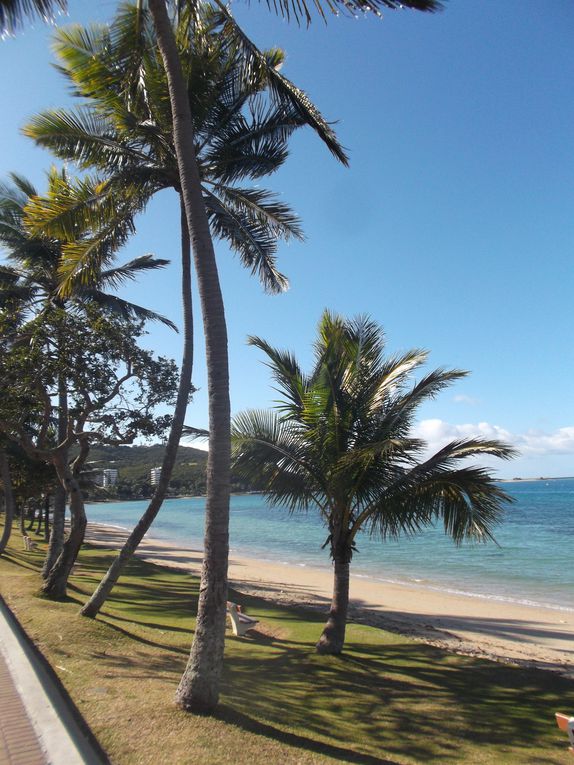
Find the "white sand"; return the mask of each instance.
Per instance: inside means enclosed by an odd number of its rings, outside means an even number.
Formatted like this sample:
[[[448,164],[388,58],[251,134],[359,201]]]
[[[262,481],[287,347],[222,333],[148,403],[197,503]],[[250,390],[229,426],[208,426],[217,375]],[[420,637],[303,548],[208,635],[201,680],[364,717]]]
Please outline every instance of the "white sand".
[[[351,576],[351,619],[392,630],[458,652],[552,670],[574,678],[574,612],[503,602],[453,594],[421,587],[371,581]],[[332,575],[328,570],[277,564],[233,556],[230,561],[229,574],[230,583],[236,590],[285,603],[301,604],[327,611],[332,587]],[[199,574],[202,552],[152,539],[145,539],[139,550],[139,555],[154,562],[181,567]],[[90,523],[86,541],[118,548],[123,542],[127,533],[115,528]]]

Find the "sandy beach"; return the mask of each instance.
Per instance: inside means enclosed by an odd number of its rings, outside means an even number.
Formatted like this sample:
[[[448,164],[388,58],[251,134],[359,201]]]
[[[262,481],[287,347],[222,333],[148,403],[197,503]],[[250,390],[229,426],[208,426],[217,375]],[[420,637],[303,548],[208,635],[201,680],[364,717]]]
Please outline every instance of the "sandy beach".
[[[543,608],[458,595],[420,587],[374,581],[352,576],[350,618],[355,621],[377,626],[457,652],[555,671],[574,679],[574,612]],[[271,563],[231,555],[229,571],[230,584],[237,590],[278,602],[303,605],[327,611],[332,587],[332,576],[328,570]],[[145,559],[166,565],[181,567],[199,574],[202,555],[200,551],[146,537],[139,550],[139,555]],[[120,547],[127,533],[122,530],[90,523],[85,541],[113,548]]]

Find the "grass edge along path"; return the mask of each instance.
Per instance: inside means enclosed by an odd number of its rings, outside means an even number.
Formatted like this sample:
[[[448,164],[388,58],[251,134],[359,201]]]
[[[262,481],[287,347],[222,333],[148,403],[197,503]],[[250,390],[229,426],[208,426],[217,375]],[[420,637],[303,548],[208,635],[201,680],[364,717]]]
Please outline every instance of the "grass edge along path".
[[[173,705],[174,692],[189,653],[199,581],[186,572],[135,559],[98,620],[83,619],[76,613],[110,562],[111,550],[85,547],[74,571],[68,601],[55,603],[38,597],[43,545],[31,553],[20,549],[21,537],[15,533],[6,556],[0,558],[0,593],[52,667],[111,760],[116,765],[179,763],[337,763],[501,763],[561,764],[572,759],[553,720],[554,711],[574,708],[574,682],[548,672],[524,669],[454,654],[372,627],[350,624],[346,654],[340,657],[319,657],[313,649],[323,621],[323,614],[278,605],[239,594],[232,596],[261,622],[249,638],[227,638],[221,709],[213,719],[186,715]]]

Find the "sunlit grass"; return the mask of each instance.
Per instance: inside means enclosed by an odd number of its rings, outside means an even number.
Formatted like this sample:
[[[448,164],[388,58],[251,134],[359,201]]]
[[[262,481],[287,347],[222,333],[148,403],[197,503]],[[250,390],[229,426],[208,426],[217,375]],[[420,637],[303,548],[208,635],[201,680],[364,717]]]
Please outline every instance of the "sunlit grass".
[[[346,654],[340,658],[319,656],[313,651],[323,618],[318,613],[282,607],[240,595],[232,596],[260,620],[260,630],[241,640],[228,635],[221,710],[213,719],[190,716],[175,708],[172,697],[186,662],[192,635],[199,582],[187,573],[135,560],[97,621],[78,616],[78,610],[111,560],[110,552],[86,547],[74,572],[69,601],[55,604],[37,596],[42,550],[24,553],[16,536],[7,556],[0,560],[0,585],[3,596],[48,659],[113,762],[122,763],[309,763],[342,762],[377,763],[568,763],[565,738],[554,726],[553,714],[557,709],[574,710],[574,684],[551,673],[521,669],[453,654],[375,628],[350,624]]]

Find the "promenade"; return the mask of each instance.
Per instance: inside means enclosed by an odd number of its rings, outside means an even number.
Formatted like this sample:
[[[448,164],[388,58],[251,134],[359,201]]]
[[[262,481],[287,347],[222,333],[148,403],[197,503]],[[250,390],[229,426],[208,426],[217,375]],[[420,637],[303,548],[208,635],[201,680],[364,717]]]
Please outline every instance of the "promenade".
[[[26,637],[18,623],[0,597],[0,765],[105,765],[108,761],[78,720],[69,700]]]
[[[0,715],[0,765],[48,765],[47,759],[15,685],[4,657],[0,654],[0,707],[2,711]]]

